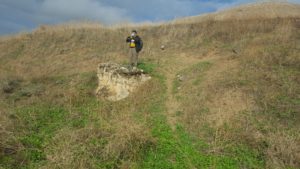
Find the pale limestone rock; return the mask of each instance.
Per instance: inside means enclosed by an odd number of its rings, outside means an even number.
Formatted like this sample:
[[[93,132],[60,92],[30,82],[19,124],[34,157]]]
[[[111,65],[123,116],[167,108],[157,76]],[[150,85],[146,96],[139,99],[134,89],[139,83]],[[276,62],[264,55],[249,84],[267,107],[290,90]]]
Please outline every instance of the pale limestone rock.
[[[96,93],[99,97],[103,97],[111,101],[117,101],[125,98],[138,87],[147,81],[151,79],[151,77],[143,72],[143,70],[139,69],[135,69],[131,71],[127,68],[115,63],[101,63],[98,67],[97,73],[98,79],[98,87]]]

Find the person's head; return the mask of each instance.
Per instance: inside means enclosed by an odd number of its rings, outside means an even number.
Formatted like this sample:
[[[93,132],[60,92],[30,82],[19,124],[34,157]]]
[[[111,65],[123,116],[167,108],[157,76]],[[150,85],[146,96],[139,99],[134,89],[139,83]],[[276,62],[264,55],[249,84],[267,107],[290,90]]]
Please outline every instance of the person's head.
[[[136,30],[132,30],[131,35],[133,37],[137,35],[137,31]]]

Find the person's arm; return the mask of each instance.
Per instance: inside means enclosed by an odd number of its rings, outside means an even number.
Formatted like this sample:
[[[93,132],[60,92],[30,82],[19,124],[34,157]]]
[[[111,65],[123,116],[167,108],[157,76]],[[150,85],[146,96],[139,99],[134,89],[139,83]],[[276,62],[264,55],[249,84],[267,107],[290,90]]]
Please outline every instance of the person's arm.
[[[131,38],[128,36],[126,40],[127,43],[131,42]]]
[[[140,40],[141,40],[139,36],[136,36],[135,38],[135,42],[138,46],[140,44]]]

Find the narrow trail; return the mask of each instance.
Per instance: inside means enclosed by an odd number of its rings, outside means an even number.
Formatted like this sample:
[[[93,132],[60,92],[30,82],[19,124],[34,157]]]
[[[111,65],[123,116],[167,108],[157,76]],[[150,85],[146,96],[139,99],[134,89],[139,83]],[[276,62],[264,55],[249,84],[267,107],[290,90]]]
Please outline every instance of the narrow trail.
[[[170,126],[173,130],[176,128],[176,124],[178,123],[178,112],[183,111],[181,110],[180,109],[180,103],[176,98],[174,94],[174,82],[176,79],[179,72],[190,67],[191,66],[200,62],[203,62],[208,61],[216,64],[220,62],[220,60],[222,60],[220,56],[213,51],[210,52],[210,53],[205,56],[191,56],[187,54],[183,53],[179,54],[175,54],[170,57],[166,58],[162,61],[162,71],[166,78],[167,94],[166,106],[167,110],[165,115],[166,115],[168,122]],[[211,70],[212,75],[216,70]]]
[[[163,67],[164,67],[163,72],[166,77],[167,94],[167,98],[166,105],[167,110],[166,114],[168,122],[172,129],[174,130],[178,121],[177,116],[177,112],[181,111],[180,108],[180,104],[176,98],[173,91],[174,85],[174,81],[177,77],[177,73],[193,65],[202,61],[210,60],[211,55],[204,57],[198,57],[200,58],[194,57],[189,57],[184,54],[180,54],[182,55],[178,55],[174,56],[171,60],[170,57],[168,60],[164,61]],[[168,65],[169,66],[164,66],[166,65]]]
[[[214,65],[206,72],[206,80],[202,82],[202,87],[212,86],[216,80],[221,80],[223,75],[222,72],[225,72],[229,70],[232,72],[239,69],[235,69],[238,64],[238,62],[223,56],[217,54],[212,52],[204,57],[198,56],[188,56],[184,54],[173,55],[172,58],[166,58],[162,66],[162,70],[166,78],[167,94],[166,106],[167,110],[165,115],[166,115],[169,124],[173,131],[178,123],[178,113],[184,111],[181,110],[180,101],[178,101],[174,92],[174,82],[177,78],[178,73],[192,66],[201,62],[209,62]],[[246,109],[250,109],[251,105],[253,101],[251,99],[243,100],[243,95],[240,91],[236,90],[230,90],[215,96],[217,98],[211,103],[211,113],[212,115],[208,117],[211,121],[216,123],[217,126],[221,126],[225,122],[230,120],[237,113],[242,110]]]

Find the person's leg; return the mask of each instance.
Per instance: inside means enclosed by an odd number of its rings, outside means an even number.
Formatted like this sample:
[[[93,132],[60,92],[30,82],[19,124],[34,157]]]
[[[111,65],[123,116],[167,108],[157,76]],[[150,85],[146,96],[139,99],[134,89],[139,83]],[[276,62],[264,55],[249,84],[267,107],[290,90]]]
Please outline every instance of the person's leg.
[[[135,48],[130,48],[129,57],[129,65],[131,70],[134,65],[134,59],[135,55],[134,57],[134,51],[136,50],[132,50]]]
[[[135,49],[134,51],[134,66],[137,67],[138,63],[138,53]]]

